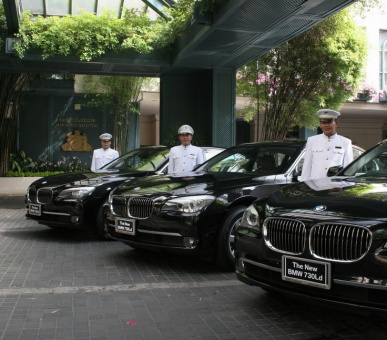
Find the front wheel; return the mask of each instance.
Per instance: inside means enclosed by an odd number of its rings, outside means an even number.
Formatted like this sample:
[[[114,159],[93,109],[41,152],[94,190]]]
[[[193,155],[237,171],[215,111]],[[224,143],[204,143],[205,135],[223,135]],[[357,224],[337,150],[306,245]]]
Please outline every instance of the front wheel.
[[[223,269],[230,270],[235,270],[235,229],[239,226],[244,212],[246,208],[245,206],[239,206],[234,208],[229,212],[224,221],[221,227],[219,235],[217,244],[217,248],[214,260],[217,266]]]
[[[95,232],[98,237],[98,238],[106,240],[110,238],[107,237],[107,230],[106,230],[104,221],[106,216],[106,214],[109,208],[109,207],[106,199],[101,205],[98,210],[96,219]]]

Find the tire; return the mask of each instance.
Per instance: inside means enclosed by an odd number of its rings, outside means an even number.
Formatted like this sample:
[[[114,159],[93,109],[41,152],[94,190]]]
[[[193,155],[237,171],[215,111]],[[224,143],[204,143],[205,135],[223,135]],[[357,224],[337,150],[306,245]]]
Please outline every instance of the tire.
[[[235,242],[235,229],[239,226],[244,212],[246,208],[245,206],[237,206],[230,211],[227,215],[222,224],[220,232],[219,231],[217,246],[214,261],[216,265],[222,269],[228,270],[232,271],[235,270],[235,256],[234,252]]]
[[[111,240],[107,235],[107,231],[105,227],[104,220],[105,215],[106,217],[106,212],[109,207],[106,199],[100,206],[97,213],[95,228],[95,234],[96,234],[98,238],[105,240]]]

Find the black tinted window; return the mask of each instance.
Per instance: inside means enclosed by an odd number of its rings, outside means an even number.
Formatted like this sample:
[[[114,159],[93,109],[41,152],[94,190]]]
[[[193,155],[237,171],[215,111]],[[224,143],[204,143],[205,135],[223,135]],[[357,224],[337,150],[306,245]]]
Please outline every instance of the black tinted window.
[[[343,175],[348,176],[363,176],[382,177],[387,176],[387,142],[377,146],[356,159],[357,160],[344,171]]]
[[[107,169],[112,170],[114,169],[121,170],[152,171],[156,170],[168,159],[169,153],[169,149],[140,149],[138,150],[134,150],[124,155],[110,163],[103,168],[105,170]]]
[[[242,146],[229,149],[213,158],[209,161],[198,168],[198,171],[219,172],[236,172],[249,173],[272,174],[282,173],[291,163],[291,160],[299,154],[303,147],[303,145],[265,144],[258,144],[254,146]]]

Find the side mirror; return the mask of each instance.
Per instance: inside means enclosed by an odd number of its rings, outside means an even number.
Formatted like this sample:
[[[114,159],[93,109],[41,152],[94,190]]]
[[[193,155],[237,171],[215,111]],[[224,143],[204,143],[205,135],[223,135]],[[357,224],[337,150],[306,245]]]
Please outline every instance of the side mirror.
[[[292,182],[299,182],[298,177],[301,176],[301,171],[296,170],[298,169],[293,169],[295,170],[292,173]]]
[[[341,166],[338,166],[330,167],[327,172],[327,176],[330,177],[337,175],[337,173],[339,173],[343,168],[343,166],[339,165]]]

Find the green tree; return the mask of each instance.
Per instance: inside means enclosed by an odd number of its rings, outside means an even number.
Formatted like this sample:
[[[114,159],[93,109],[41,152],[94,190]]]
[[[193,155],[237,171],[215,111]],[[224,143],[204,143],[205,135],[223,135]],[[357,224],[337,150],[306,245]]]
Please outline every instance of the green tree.
[[[0,46],[2,46],[1,49],[2,49],[4,45],[3,46],[4,39],[7,33],[7,29],[5,13],[3,4],[1,1],[0,6]]]
[[[368,14],[371,13],[372,10],[376,9],[380,11],[385,11],[384,7],[386,6],[385,0],[358,0],[357,2],[350,7],[353,14],[359,16],[364,17]]]
[[[0,72],[0,137],[0,177],[6,176],[9,166],[9,156],[16,151],[17,122],[18,120],[18,107],[20,98],[23,92],[32,76],[31,74],[11,73]]]
[[[260,140],[272,140],[284,138],[289,130],[296,126],[305,126],[311,128],[317,125],[316,111],[324,107],[338,110],[344,101],[353,96],[353,90],[363,78],[362,70],[367,56],[367,42],[364,30],[356,25],[348,11],[344,10],[329,18],[302,34],[238,70],[237,77],[237,93],[253,97],[250,103],[242,112],[247,122],[257,115],[263,116],[263,123],[258,128],[258,135]]]
[[[21,92],[26,85],[30,76],[28,75],[17,73],[12,74],[0,72],[0,154],[0,176],[5,176],[9,166],[9,155],[14,152],[16,147],[16,139],[17,109]],[[5,48],[3,43],[7,33],[6,19],[3,4],[4,3],[0,2],[0,45],[1,49]]]
[[[85,79],[86,103],[94,107],[101,108],[105,110],[110,115],[114,122],[114,127],[113,136],[115,148],[122,154],[128,152],[129,139],[133,116],[139,114],[138,104],[140,97],[140,92],[145,79],[141,77],[109,76],[87,76]]]

